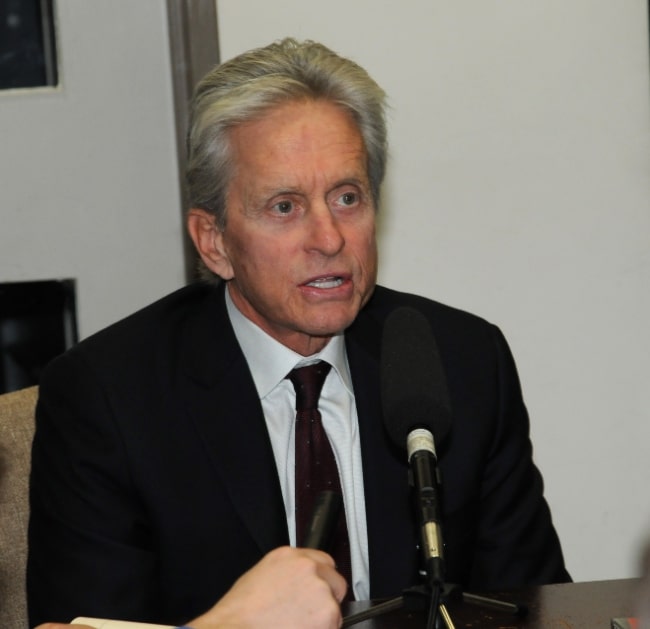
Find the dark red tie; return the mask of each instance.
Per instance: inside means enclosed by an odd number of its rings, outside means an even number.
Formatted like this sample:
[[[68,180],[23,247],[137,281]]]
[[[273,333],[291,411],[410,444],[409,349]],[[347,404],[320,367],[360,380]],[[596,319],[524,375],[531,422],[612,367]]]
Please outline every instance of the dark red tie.
[[[342,495],[339,476],[333,451],[322,424],[321,414],[318,409],[318,402],[323,385],[331,366],[327,362],[320,362],[293,370],[288,377],[293,383],[296,393],[295,469],[296,537],[298,545],[304,539],[317,496],[324,491],[333,491]],[[347,600],[352,600],[350,549],[344,510],[342,508],[329,552],[333,556],[339,571],[349,583]]]

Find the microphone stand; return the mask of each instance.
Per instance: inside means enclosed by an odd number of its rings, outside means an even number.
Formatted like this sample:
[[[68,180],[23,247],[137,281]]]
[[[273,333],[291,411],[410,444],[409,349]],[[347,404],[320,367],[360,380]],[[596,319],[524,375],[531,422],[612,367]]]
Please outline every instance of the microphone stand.
[[[400,609],[404,608],[410,611],[422,611],[428,607],[429,611],[427,622],[427,627],[431,629],[438,627],[437,618],[441,618],[446,629],[456,629],[445,604],[452,600],[512,614],[518,617],[524,617],[528,611],[527,605],[509,602],[464,592],[458,585],[444,583],[440,584],[414,586],[404,590],[402,596],[396,597],[375,605],[368,609],[351,614],[343,618],[342,628],[349,627],[360,622]]]

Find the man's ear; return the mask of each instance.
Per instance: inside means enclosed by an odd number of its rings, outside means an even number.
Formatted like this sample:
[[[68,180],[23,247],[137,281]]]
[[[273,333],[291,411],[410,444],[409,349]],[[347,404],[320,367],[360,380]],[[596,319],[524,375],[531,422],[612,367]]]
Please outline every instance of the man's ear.
[[[223,233],[216,224],[216,218],[210,213],[200,208],[191,208],[187,216],[187,224],[188,232],[204,264],[213,272],[225,280],[230,280],[234,275],[233,270],[224,246]]]

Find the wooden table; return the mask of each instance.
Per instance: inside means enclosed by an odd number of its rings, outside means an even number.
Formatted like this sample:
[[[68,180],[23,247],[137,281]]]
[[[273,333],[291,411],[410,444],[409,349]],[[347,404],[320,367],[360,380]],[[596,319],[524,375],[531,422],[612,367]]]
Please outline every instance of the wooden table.
[[[616,580],[529,587],[511,591],[484,594],[505,601],[522,603],[528,606],[529,612],[523,619],[507,613],[491,610],[458,601],[451,601],[447,606],[451,617],[457,629],[514,629],[520,627],[530,629],[609,629],[611,618],[634,616],[636,611],[638,580],[634,579]],[[408,611],[402,608],[373,619],[363,621],[351,626],[361,629],[420,629],[426,625],[426,612]],[[371,608],[376,604],[369,602],[355,602],[349,604],[346,615]]]

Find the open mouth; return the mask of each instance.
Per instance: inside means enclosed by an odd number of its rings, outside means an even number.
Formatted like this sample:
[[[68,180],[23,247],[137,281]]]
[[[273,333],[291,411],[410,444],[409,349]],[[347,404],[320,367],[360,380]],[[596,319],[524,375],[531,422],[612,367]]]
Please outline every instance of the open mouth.
[[[324,289],[329,289],[338,287],[342,285],[344,281],[342,277],[337,276],[328,277],[318,278],[311,281],[306,284],[307,286]]]

